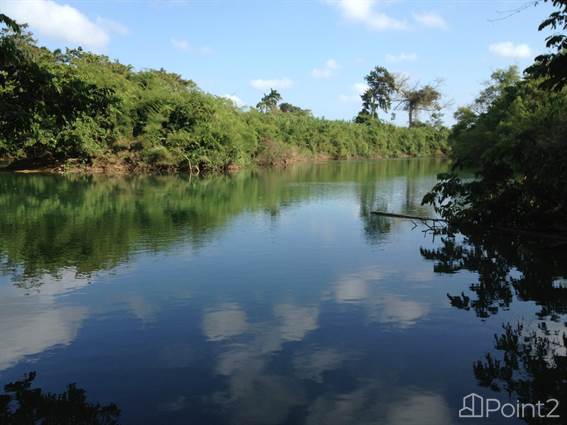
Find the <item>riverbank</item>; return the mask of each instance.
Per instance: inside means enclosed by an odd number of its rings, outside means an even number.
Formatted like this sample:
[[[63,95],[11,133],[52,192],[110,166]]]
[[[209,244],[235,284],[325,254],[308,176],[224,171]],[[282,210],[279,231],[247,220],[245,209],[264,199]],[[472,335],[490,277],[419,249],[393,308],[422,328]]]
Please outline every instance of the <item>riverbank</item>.
[[[340,158],[335,158],[327,154],[319,154],[303,155],[299,153],[295,153],[287,157],[275,158],[262,158],[252,162],[245,166],[230,164],[223,169],[202,171],[195,167],[191,169],[185,168],[184,169],[156,167],[141,161],[137,163],[117,156],[96,159],[89,163],[83,162],[79,159],[71,159],[61,162],[42,163],[22,160],[12,163],[4,162],[0,167],[0,172],[24,174],[87,175],[106,175],[110,176],[183,174],[187,175],[230,174],[252,168],[260,168],[264,169],[275,168],[284,168],[302,163],[318,163],[332,161],[345,160]],[[444,158],[448,156],[440,152],[434,155],[424,156],[401,155],[386,157],[353,157],[346,159],[354,161],[361,160],[401,159],[420,158]]]
[[[44,174],[121,175],[180,174],[194,175],[213,174],[230,174],[244,169],[255,168],[283,168],[300,163],[315,163],[338,160],[366,160],[447,157],[445,150],[439,150],[422,155],[403,152],[383,155],[375,154],[368,156],[357,156],[339,157],[326,153],[320,153],[302,152],[294,146],[285,145],[269,141],[259,154],[244,163],[238,164],[231,162],[221,167],[201,169],[198,163],[193,165],[188,162],[178,166],[170,164],[154,163],[145,161],[143,157],[135,152],[123,152],[119,154],[113,153],[90,159],[70,158],[59,160],[48,158],[41,160],[25,159],[0,161],[0,171],[28,174],[40,173]]]

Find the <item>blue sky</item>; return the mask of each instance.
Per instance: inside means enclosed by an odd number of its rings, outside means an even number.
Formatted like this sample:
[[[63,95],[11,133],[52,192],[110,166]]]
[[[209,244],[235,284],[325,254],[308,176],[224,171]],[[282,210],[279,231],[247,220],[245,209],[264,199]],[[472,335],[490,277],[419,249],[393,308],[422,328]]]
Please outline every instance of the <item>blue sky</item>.
[[[493,70],[516,63],[522,69],[530,63],[535,55],[544,50],[545,33],[537,32],[538,23],[551,11],[548,5],[534,6],[503,20],[504,12],[521,7],[527,1],[454,0],[146,0],[0,0],[0,11],[29,24],[40,44],[53,48],[80,45],[133,65],[138,69],[163,67],[195,81],[203,90],[218,95],[230,95],[249,105],[254,105],[270,86],[278,89],[286,101],[312,110],[315,115],[350,120],[361,107],[358,95],[364,76],[373,66],[382,65],[394,72],[406,74],[415,82],[429,83],[440,77],[443,81],[442,91],[455,107],[471,102]],[[400,111],[397,121],[402,123],[406,117]],[[447,111],[446,118],[449,123],[451,111]]]

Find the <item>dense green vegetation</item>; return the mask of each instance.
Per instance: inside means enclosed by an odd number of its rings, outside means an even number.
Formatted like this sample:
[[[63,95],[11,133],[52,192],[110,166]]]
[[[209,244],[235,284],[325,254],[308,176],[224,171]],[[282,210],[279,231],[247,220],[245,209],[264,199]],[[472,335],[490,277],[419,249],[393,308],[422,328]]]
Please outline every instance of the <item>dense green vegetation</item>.
[[[441,213],[453,223],[536,230],[550,232],[567,232],[567,165],[567,67],[559,68],[550,64],[563,63],[567,54],[566,38],[562,35],[551,35],[548,40],[548,47],[557,46],[557,53],[539,56],[522,79],[515,67],[493,73],[491,80],[473,104],[459,109],[455,115],[457,122],[453,128],[450,137],[456,168],[471,167],[477,171],[477,179],[464,181],[455,174],[443,175],[431,193],[423,201],[434,204]],[[567,27],[567,1],[552,1],[559,9],[540,28],[551,26],[565,31]]]
[[[0,16],[3,27],[0,40],[0,156],[22,166],[58,163],[109,167],[125,170],[156,171],[188,170],[192,172],[217,171],[252,163],[277,164],[304,157],[323,156],[332,158],[422,156],[437,154],[446,151],[447,130],[439,126],[423,126],[411,129],[401,128],[374,120],[362,124],[316,118],[308,111],[282,101],[280,94],[271,90],[256,107],[247,111],[239,110],[231,101],[204,93],[193,82],[162,70],[135,71],[131,67],[82,50],[52,51],[37,46],[30,33],[5,16]]]

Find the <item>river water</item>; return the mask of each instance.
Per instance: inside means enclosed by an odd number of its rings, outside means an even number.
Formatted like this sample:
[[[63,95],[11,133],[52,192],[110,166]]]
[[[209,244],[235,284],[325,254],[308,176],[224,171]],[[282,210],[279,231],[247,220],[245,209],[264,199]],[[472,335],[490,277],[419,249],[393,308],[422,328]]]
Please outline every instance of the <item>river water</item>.
[[[566,404],[567,367],[564,338],[567,308],[566,256],[556,249],[520,244],[505,239],[435,236],[411,221],[373,216],[371,210],[426,216],[434,215],[420,200],[434,184],[436,174],[449,168],[443,160],[413,159],[305,164],[283,170],[246,171],[235,175],[195,179],[180,177],[76,177],[0,174],[0,385],[15,381],[34,370],[37,374],[32,386],[60,394],[70,382],[85,390],[89,402],[114,403],[121,409],[120,424],[353,424],[560,423],[557,419],[503,418],[502,411],[477,419],[458,418],[464,396],[472,393],[504,403],[531,402],[556,398]],[[550,414],[552,402],[543,411]]]

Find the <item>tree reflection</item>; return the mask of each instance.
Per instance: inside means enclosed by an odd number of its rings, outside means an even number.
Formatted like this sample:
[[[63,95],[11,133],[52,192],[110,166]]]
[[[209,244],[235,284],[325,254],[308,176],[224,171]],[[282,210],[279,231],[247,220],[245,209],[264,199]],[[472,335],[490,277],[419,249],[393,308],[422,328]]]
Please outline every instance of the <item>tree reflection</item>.
[[[505,324],[503,333],[495,336],[495,348],[499,354],[487,353],[484,360],[478,361],[473,365],[474,373],[479,385],[490,388],[495,391],[506,391],[510,396],[514,393],[520,402],[534,404],[539,401],[546,404],[541,410],[542,416],[553,415],[558,417],[547,417],[541,418],[531,412],[524,419],[531,424],[561,424],[567,415],[567,409],[565,405],[567,398],[567,334],[562,330],[552,329],[543,321],[534,331],[522,324]],[[555,404],[547,401],[551,399],[559,400],[559,406],[553,411]]]
[[[60,394],[56,393],[43,392],[41,388],[32,388],[32,384],[36,376],[36,372],[31,372],[22,379],[4,386],[5,393],[0,395],[0,423],[6,425],[115,425],[120,414],[120,409],[113,403],[107,405],[93,404],[87,401],[86,392],[74,384],[69,384],[66,390]]]
[[[389,167],[377,168],[364,179],[358,180],[360,184],[357,189],[360,206],[360,216],[362,220],[364,233],[369,243],[377,244],[387,239],[394,229],[400,222],[372,213],[374,211],[380,211],[399,212],[424,217],[430,215],[430,208],[421,204],[422,195],[432,183],[431,178],[434,172],[434,168],[443,169],[443,163],[438,161],[429,162],[410,160],[399,160],[384,163]],[[385,176],[389,177],[388,184],[384,184]],[[364,169],[364,163],[358,167]]]
[[[514,297],[521,301],[534,301],[541,309],[538,313],[539,318],[548,317],[556,321],[561,314],[567,313],[567,286],[561,284],[561,277],[567,275],[567,249],[551,249],[536,241],[525,241],[518,237],[509,238],[483,234],[467,234],[466,236],[458,235],[446,235],[441,238],[440,247],[433,249],[420,248],[421,255],[426,259],[434,261],[434,271],[440,273],[455,273],[461,270],[467,270],[478,274],[478,281],[470,284],[471,296],[464,294],[447,294],[452,306],[466,310],[473,309],[479,318],[486,318],[502,309],[507,309],[513,301]]]
[[[280,212],[299,202],[327,193],[351,191],[349,185],[356,184],[363,188],[361,207],[369,237],[380,237],[389,231],[388,221],[374,220],[370,213],[377,197],[376,184],[380,188],[382,197],[391,198],[399,187],[395,185],[400,179],[411,182],[427,177],[429,188],[436,173],[444,168],[440,160],[393,161],[333,162],[318,165],[306,164],[283,170],[264,170],[244,171],[232,176],[212,176],[202,180],[179,176],[127,177],[18,175],[4,173],[0,175],[0,274],[10,275],[16,284],[26,289],[37,288],[50,275],[56,278],[63,270],[74,270],[78,276],[88,279],[97,271],[111,269],[126,262],[139,250],[164,251],[177,244],[188,243],[194,250],[204,246],[239,215],[248,212],[264,211],[276,220]],[[412,199],[411,204],[419,205],[419,199]]]
[[[462,269],[477,273],[479,279],[470,285],[470,293],[447,294],[452,306],[464,310],[472,310],[483,320],[519,301],[532,301],[539,307],[534,322],[504,323],[502,333],[495,335],[495,352],[488,352],[484,359],[474,363],[473,368],[478,384],[498,392],[502,391],[524,403],[534,403],[555,399],[560,401],[560,406],[555,412],[560,418],[540,418],[529,413],[523,419],[530,424],[546,424],[561,423],[567,415],[565,403],[567,399],[567,338],[565,316],[567,309],[567,286],[564,279],[567,269],[567,251],[557,246],[550,247],[549,241],[545,242],[498,235],[468,233],[464,235],[443,235],[438,248],[420,250],[423,257],[434,262],[434,271],[441,273],[455,273]],[[547,403],[547,413],[555,405]]]

